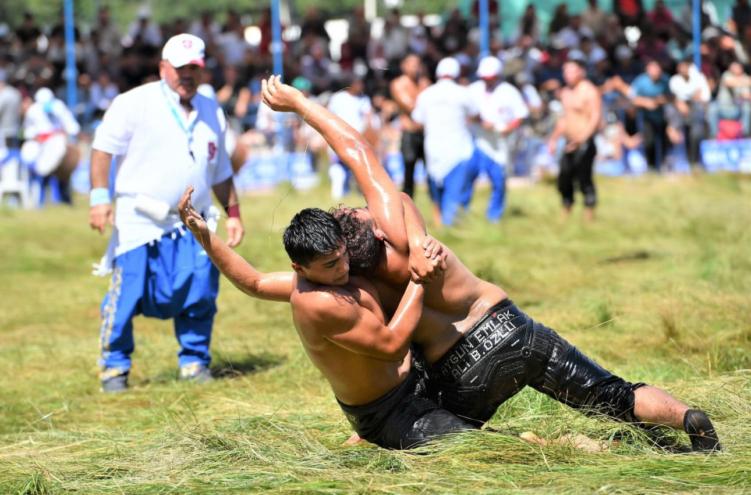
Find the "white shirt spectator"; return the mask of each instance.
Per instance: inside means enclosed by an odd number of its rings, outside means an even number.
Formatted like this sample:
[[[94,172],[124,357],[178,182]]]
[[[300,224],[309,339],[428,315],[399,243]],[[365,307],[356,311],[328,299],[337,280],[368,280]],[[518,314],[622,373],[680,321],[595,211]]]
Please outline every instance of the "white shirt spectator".
[[[136,210],[140,198],[167,204],[173,212],[181,196],[188,185],[196,187],[191,200],[199,212],[206,212],[211,205],[211,187],[230,178],[232,171],[225,147],[226,120],[222,111],[215,101],[201,94],[196,94],[191,101],[193,109],[187,117],[179,107],[179,96],[161,81],[140,86],[118,96],[113,101],[96,133],[92,148],[117,156],[117,167],[115,180],[117,243],[115,250],[116,256],[159,238],[179,224],[179,218],[172,214],[162,222]]]
[[[460,163],[470,158],[473,153],[474,147],[469,127],[468,119],[479,114],[468,89],[445,77],[419,94],[412,115],[414,121],[423,125],[425,138],[424,144],[427,163],[427,173],[441,185],[445,177]]]
[[[364,95],[357,96],[345,91],[340,91],[331,96],[328,105],[328,109],[334,114],[341,118],[358,132],[362,133],[368,125],[368,121],[372,112],[372,107],[369,98]]]
[[[689,69],[689,77],[686,79],[677,73],[670,78],[669,85],[672,94],[679,100],[687,102],[692,101],[696,93],[700,92],[700,101],[706,103],[710,101],[711,97],[711,92],[705,76],[701,73],[692,65]]]
[[[80,132],[80,126],[75,118],[64,102],[53,97],[45,102],[36,101],[28,108],[24,117],[24,136],[26,139],[41,138],[56,133],[62,132],[73,137]]]
[[[484,81],[480,80],[470,85],[469,89],[476,105],[479,110],[482,121],[493,125],[493,129],[488,129],[480,124],[473,125],[475,132],[475,145],[498,164],[505,164],[509,163],[508,142],[507,136],[502,136],[501,132],[505,131],[511,123],[517,120],[526,118],[529,114],[527,106],[520,92],[512,85],[504,81],[497,85],[490,93]]]

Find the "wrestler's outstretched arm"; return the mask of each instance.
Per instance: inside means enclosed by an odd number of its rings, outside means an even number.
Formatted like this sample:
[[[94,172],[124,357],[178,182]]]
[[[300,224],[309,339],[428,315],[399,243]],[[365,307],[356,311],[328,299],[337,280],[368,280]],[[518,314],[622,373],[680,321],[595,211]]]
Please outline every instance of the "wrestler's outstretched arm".
[[[251,296],[261,299],[288,302],[294,286],[294,272],[284,272],[264,273],[257,270],[242,257],[234,251],[222,240],[210,231],[205,221],[193,207],[191,203],[192,186],[189,185],[178,204],[179,212],[182,221],[194,235],[216,266],[238,289]]]
[[[294,112],[299,115],[325,139],[342,161],[352,172],[365,197],[369,210],[375,221],[377,227],[383,231],[391,245],[399,252],[407,254],[409,248],[404,219],[404,212],[399,192],[371,147],[364,137],[341,119],[322,106],[308,99],[298,90],[282,83],[279,76],[272,76],[262,82],[262,91],[263,101],[275,111]]]

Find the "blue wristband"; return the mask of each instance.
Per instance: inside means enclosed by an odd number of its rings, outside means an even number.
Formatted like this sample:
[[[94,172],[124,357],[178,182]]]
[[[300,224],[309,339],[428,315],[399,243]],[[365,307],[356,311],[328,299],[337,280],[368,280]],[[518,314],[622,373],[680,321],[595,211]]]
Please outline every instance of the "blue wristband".
[[[111,201],[111,199],[108,188],[95,188],[90,191],[90,207],[97,206],[103,204],[109,204]]]

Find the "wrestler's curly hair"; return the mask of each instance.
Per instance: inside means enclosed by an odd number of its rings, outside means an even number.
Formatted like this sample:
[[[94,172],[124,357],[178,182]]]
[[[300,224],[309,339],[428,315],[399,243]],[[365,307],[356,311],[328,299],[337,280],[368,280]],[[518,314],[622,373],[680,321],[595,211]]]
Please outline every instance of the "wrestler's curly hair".
[[[291,261],[306,266],[317,258],[331,253],[340,248],[344,241],[340,224],[330,213],[317,208],[306,208],[297,213],[292,219],[289,225],[285,230],[283,236],[284,247]]]
[[[330,212],[340,225],[349,256],[350,274],[363,276],[372,275],[385,254],[385,243],[376,237],[373,231],[373,220],[364,221],[357,217],[354,209],[340,205],[336,208],[332,208]]]

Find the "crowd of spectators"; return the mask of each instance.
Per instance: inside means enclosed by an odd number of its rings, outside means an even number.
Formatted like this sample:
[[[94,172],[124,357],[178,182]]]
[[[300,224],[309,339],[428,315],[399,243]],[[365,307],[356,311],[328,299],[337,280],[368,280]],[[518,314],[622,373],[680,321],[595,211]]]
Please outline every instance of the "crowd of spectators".
[[[601,90],[605,105],[605,117],[597,148],[606,158],[618,159],[630,149],[642,149],[649,165],[658,170],[671,148],[684,147],[690,162],[699,163],[698,143],[703,139],[744,137],[751,133],[751,80],[747,70],[751,45],[751,9],[747,0],[737,0],[730,19],[722,25],[706,6],[701,19],[701,66],[694,67],[690,1],[681,13],[669,9],[660,0],[647,12],[639,0],[614,0],[612,13],[599,9],[597,0],[590,0],[582,13],[570,13],[566,3],[558,4],[548,25],[541,25],[534,3],[530,3],[511,36],[499,36],[499,1],[490,1],[493,32],[489,50],[503,62],[503,77],[522,91],[531,115],[518,135],[545,137],[552,128],[558,108],[557,93],[563,83],[561,69],[564,60],[575,58],[585,61],[589,77]],[[210,84],[237,134],[254,131],[259,121],[260,80],[272,71],[271,19],[268,10],[252,17],[231,9],[224,12],[203,12],[195,19],[176,18],[162,23],[155,22],[148,9],[140,9],[134,22],[121,31],[104,6],[90,29],[75,28],[78,102],[72,110],[85,132],[89,131],[117,94],[157,77],[161,45],[173,34],[186,31],[201,37],[207,44],[206,84]],[[330,17],[313,7],[299,17],[296,40],[287,36],[283,47],[285,79],[323,99],[361,79],[364,93],[371,100],[374,128],[383,128],[384,148],[393,149],[397,110],[388,95],[389,82],[399,74],[399,62],[410,52],[420,56],[426,74],[431,77],[440,58],[451,54],[461,63],[463,83],[472,82],[480,55],[476,5],[465,17],[456,9],[445,12],[438,23],[426,22],[427,15],[412,16],[408,23],[398,10],[388,11],[377,31],[359,7],[347,15],[348,33],[341,46],[334,46],[326,22]],[[0,34],[0,70],[6,85],[17,88],[28,101],[40,87],[49,87],[61,98],[65,95],[65,48],[63,19],[48,27],[39,24],[32,13],[25,13],[21,22]],[[261,35],[253,44],[248,42],[248,26]]]

